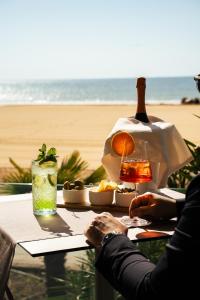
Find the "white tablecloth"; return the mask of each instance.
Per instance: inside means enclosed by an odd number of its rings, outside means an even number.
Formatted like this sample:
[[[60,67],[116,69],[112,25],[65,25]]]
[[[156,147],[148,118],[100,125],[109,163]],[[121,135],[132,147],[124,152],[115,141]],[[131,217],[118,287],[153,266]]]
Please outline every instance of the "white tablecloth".
[[[110,179],[119,182],[119,177],[121,157],[116,154],[111,147],[111,143],[113,135],[121,131],[126,131],[132,136],[136,144],[139,139],[148,141],[149,149],[149,153],[150,161],[155,163],[156,162],[160,163],[158,178],[158,187],[161,188],[166,186],[168,177],[174,172],[184,166],[192,160],[192,156],[185,143],[183,139],[174,125],[170,123],[164,121],[156,117],[150,116],[149,115],[150,123],[144,123],[139,121],[132,117],[126,118],[120,118],[116,123],[107,138],[105,142],[104,151],[102,159],[102,163]]]

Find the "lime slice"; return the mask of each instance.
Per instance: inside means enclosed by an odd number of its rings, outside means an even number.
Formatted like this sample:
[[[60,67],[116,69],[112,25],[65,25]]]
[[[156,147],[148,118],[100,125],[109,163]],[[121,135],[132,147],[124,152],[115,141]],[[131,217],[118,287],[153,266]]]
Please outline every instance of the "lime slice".
[[[45,168],[51,168],[55,167],[55,162],[51,161],[46,161],[48,162],[42,162],[44,163],[40,164],[40,167]]]
[[[48,179],[51,186],[56,186],[57,182],[57,179],[55,175],[52,175],[48,174]]]
[[[33,184],[38,187],[40,187],[44,182],[44,178],[40,177],[42,176],[36,175],[33,177]]]

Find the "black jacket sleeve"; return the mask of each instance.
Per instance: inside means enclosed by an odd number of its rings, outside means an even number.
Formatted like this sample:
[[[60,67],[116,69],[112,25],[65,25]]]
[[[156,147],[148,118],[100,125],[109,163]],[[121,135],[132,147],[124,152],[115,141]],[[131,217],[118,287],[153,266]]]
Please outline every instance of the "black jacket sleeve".
[[[101,250],[96,262],[96,267],[113,286],[127,299],[141,300],[146,299],[167,299],[175,297],[185,299],[195,299],[195,293],[199,293],[198,289],[199,283],[199,277],[194,274],[198,273],[200,268],[200,257],[199,259],[200,248],[200,176],[197,176],[190,184],[187,191],[185,204],[181,211],[181,215],[174,233],[168,244],[166,245],[166,249],[156,266],[149,261],[126,236],[121,235],[115,236],[105,244]]]
[[[116,235],[104,245],[97,259],[96,263],[96,267],[113,286],[116,289],[124,295],[128,299],[132,299],[132,295],[137,295],[140,293],[139,289],[145,287],[142,283],[144,279],[154,268],[154,264],[149,261],[136,247],[125,235]],[[148,294],[149,292],[150,287],[148,287]]]

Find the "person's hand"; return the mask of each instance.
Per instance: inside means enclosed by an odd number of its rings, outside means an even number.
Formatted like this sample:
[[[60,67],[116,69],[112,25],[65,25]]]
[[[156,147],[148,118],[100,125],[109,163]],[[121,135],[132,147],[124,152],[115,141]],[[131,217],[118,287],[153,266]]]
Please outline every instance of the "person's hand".
[[[135,216],[158,220],[163,219],[170,219],[176,216],[176,201],[173,199],[156,194],[152,193],[146,193],[144,194],[139,196],[133,199],[130,205],[129,210],[129,215],[132,219]]]
[[[114,231],[118,233],[127,234],[128,228],[111,215],[110,213],[104,212],[95,217],[95,218],[87,227],[84,231],[84,233],[90,243],[96,247],[99,247],[104,236],[109,233]]]

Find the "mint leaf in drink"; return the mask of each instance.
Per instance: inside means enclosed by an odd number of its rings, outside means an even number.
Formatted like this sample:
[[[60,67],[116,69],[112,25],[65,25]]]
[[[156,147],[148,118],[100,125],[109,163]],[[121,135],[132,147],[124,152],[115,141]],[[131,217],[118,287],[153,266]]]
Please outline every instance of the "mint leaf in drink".
[[[50,148],[47,153],[47,156],[55,156],[56,154],[56,149],[54,148]]]
[[[38,150],[42,153],[46,153],[46,148],[47,150],[46,144],[43,144],[41,148],[41,149]]]
[[[48,150],[47,149],[46,144],[43,144],[41,148],[39,150],[40,154],[39,152],[37,159],[34,161],[38,161],[40,165],[46,162],[52,161],[53,162],[57,162],[56,149],[53,147]]]

